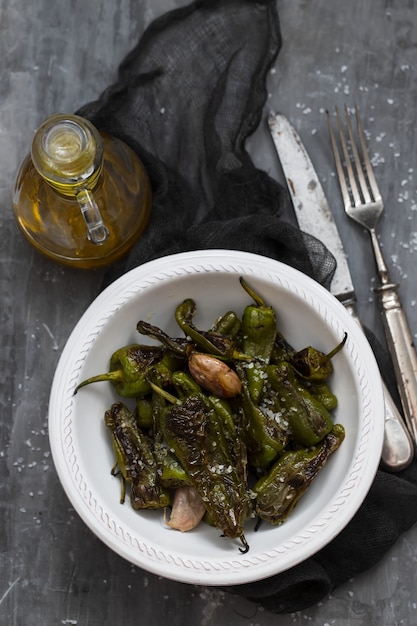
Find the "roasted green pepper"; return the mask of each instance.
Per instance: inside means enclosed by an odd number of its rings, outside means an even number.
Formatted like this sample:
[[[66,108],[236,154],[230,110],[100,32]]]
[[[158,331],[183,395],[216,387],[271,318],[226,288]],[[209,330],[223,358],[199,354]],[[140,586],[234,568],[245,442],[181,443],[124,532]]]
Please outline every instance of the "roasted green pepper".
[[[281,332],[277,330],[277,333],[272,352],[270,362],[273,363],[277,363],[283,361],[290,361],[293,356],[297,351],[289,344],[287,340]]]
[[[120,473],[122,482],[121,504],[125,499],[125,482],[130,483],[130,497],[133,508],[138,509],[154,509],[168,506],[170,502],[170,497],[168,492],[159,485],[157,474],[157,465],[149,441],[138,427],[134,416],[122,402],[116,402],[105,414],[105,423],[111,433],[113,447],[116,459],[116,463],[112,470],[113,474]]]
[[[191,483],[190,478],[173,452],[165,445],[157,443],[154,448],[154,455],[157,462],[157,470],[159,482],[163,487],[172,489],[192,484]]]
[[[242,351],[255,359],[247,366],[246,371],[251,397],[255,404],[259,402],[264,391],[264,386],[266,378],[266,366],[269,364],[274,347],[277,333],[277,328],[275,312],[271,306],[266,305],[262,298],[247,284],[245,280],[241,277],[240,282],[245,291],[253,298],[254,304],[247,305],[243,311],[241,328],[242,346]]]
[[[137,421],[139,428],[144,429],[149,429],[153,427],[153,406],[152,399],[148,396],[146,397],[139,397],[136,402],[136,413]]]
[[[306,387],[309,392],[329,411],[333,410],[337,407],[338,403],[337,397],[331,390],[327,383],[323,382],[312,382],[306,381]]]
[[[289,360],[299,375],[308,380],[313,381],[324,381],[329,378],[333,371],[333,367],[331,360],[343,347],[347,339],[347,332],[340,343],[329,353],[325,354],[313,347],[307,347],[291,356]]]
[[[210,329],[211,331],[232,339],[238,336],[241,326],[241,321],[238,316],[234,311],[228,311],[217,319]]]
[[[193,394],[201,392],[201,387],[188,372],[184,371],[175,371],[172,376],[172,382],[175,388],[177,394],[180,399],[183,399]]]
[[[245,374],[246,369],[239,365],[237,369],[242,382],[242,404],[244,423],[242,436],[244,437],[248,451],[248,458],[251,465],[264,469],[268,467],[275,459],[278,453],[283,451],[288,442],[288,432],[286,426],[272,406],[268,406],[266,399],[259,405],[254,402],[249,387],[249,381]]]
[[[277,333],[276,317],[273,308],[265,303],[263,299],[250,287],[242,277],[240,277],[240,283],[245,290],[253,299],[254,303],[245,307],[242,317],[241,333],[242,337],[242,348],[244,353],[257,358],[264,362],[269,363],[274,346]]]
[[[191,480],[192,484],[200,496],[214,525],[223,531],[224,536],[241,539],[245,553],[249,548],[244,535],[243,525],[248,513],[249,500],[246,483],[246,469],[237,465],[229,450],[229,443],[224,435],[223,426],[216,412],[207,401],[203,394],[195,394],[168,407],[162,414],[162,430],[166,441],[177,457]]]
[[[228,336],[219,332],[210,330],[206,331],[198,330],[193,323],[193,318],[196,308],[195,301],[189,298],[176,307],[175,316],[178,325],[187,337],[189,337],[200,350],[214,356],[228,360],[232,359],[247,360],[247,355],[240,353],[236,348],[234,341]]]
[[[327,461],[329,457],[342,443],[345,435],[344,427],[337,423],[330,433],[326,435],[322,442],[312,449],[302,449],[284,452],[272,467],[268,473],[258,480],[253,489],[256,495],[255,502],[255,510],[260,519],[266,520],[272,524],[280,524],[285,521],[299,499],[305,492]]]
[[[152,368],[157,364],[162,363],[166,351],[163,347],[157,346],[149,346],[137,344],[132,344],[119,349],[113,353],[110,359],[110,363],[109,372],[91,377],[79,384],[76,388],[74,393],[77,393],[79,389],[92,383],[104,381],[110,381],[114,386],[118,394],[123,397],[138,397],[148,394],[151,390],[148,379]]]
[[[208,401],[216,412],[224,427],[225,434],[229,437],[231,441],[234,441],[238,435],[236,425],[234,419],[234,415],[231,407],[228,401],[215,395],[211,395],[206,396]]]
[[[276,393],[276,401],[280,404],[282,414],[288,422],[288,426],[293,439],[299,444],[306,446],[312,446],[321,441],[326,434],[330,432],[333,426],[332,418],[329,411],[298,381],[290,364],[284,361],[268,367],[268,377],[270,385]]]

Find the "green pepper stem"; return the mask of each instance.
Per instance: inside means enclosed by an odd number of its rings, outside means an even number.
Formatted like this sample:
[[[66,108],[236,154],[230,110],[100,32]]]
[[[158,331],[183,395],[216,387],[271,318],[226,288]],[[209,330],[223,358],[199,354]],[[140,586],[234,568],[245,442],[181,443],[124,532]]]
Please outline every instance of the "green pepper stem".
[[[140,334],[148,336],[154,339],[159,341],[169,349],[175,354],[182,357],[186,356],[186,350],[184,346],[174,339],[168,336],[163,330],[144,321],[140,320],[137,324],[137,330]]]
[[[240,283],[243,288],[252,298],[258,307],[259,306],[263,307],[267,305],[266,304],[264,300],[251,288],[242,276],[239,279]]]
[[[116,370],[103,374],[97,375],[89,378],[80,383],[74,390],[74,396],[78,391],[79,389],[83,387],[92,383],[104,381],[119,382],[123,382],[124,378],[123,371],[121,370]]]
[[[249,545],[244,535],[243,534],[239,537],[244,547],[243,548],[239,548],[240,553],[242,554],[246,554],[249,550]]]
[[[152,389],[162,397],[166,399],[168,401],[173,404],[181,404],[181,400],[180,400],[175,396],[157,385],[155,385],[152,381],[148,381]]]
[[[348,334],[345,332],[344,338],[342,340],[332,351],[325,355],[320,359],[320,363],[322,364],[327,362],[330,360],[342,349],[346,342]]]

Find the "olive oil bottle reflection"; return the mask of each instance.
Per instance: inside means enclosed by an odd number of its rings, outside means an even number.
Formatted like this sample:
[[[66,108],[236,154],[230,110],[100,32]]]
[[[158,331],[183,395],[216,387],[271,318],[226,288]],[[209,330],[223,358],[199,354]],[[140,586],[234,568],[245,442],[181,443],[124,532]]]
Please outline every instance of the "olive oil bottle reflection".
[[[150,182],[142,163],[137,156],[126,144],[115,137],[100,132],[86,119],[75,115],[56,114],[48,117],[35,134],[30,152],[22,163],[16,178],[13,193],[13,206],[16,219],[25,236],[34,247],[48,257],[66,265],[82,269],[91,269],[108,265],[116,261],[126,254],[139,238],[145,229],[150,215],[152,199]]]

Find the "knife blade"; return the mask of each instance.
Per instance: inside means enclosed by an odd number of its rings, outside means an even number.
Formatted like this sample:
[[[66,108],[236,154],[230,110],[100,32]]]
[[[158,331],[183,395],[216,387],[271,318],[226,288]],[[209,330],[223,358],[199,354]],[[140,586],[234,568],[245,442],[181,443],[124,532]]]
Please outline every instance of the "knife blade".
[[[293,205],[296,218],[301,230],[319,239],[335,257],[337,264],[331,287],[331,293],[342,302],[350,314],[361,324],[355,309],[355,291],[344,247],[322,186],[309,156],[296,130],[283,115],[271,113],[268,119],[271,136],[279,158]],[[392,471],[400,471],[409,465],[414,455],[414,447],[408,430],[383,380],[385,407],[384,441],[381,459],[386,469]]]

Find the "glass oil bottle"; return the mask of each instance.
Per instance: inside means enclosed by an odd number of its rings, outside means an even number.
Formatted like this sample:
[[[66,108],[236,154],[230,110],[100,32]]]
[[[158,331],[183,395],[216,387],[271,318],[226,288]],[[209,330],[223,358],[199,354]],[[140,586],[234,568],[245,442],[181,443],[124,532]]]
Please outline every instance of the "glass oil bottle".
[[[150,182],[142,163],[137,156],[126,144],[115,137],[99,132],[88,120],[76,115],[57,114],[48,117],[35,134],[30,152],[23,162],[16,177],[13,193],[13,206],[16,220],[27,239],[36,249],[51,259],[76,268],[91,269],[108,265],[115,262],[127,253],[143,233],[149,220],[152,198]]]

